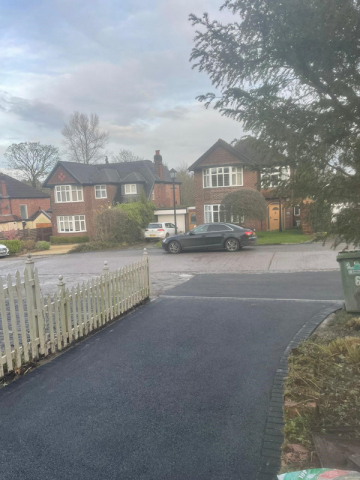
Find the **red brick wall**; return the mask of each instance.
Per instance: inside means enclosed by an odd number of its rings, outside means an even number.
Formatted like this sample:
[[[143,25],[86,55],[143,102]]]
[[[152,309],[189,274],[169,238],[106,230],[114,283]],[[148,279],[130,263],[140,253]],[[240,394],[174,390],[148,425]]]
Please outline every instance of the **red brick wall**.
[[[243,188],[254,189],[258,190],[258,175],[257,171],[252,170],[244,166],[243,177],[243,186],[229,187],[203,188],[202,170],[200,170],[195,172],[194,177],[195,201],[197,220],[197,224],[200,224],[204,222],[204,204],[221,204],[226,195]]]
[[[96,232],[95,225],[95,218],[100,209],[110,207],[117,190],[117,185],[107,185],[107,199],[95,199],[95,190],[94,186],[84,186],[83,189],[84,202],[54,203],[54,187],[51,191],[52,219],[53,235],[58,236],[78,236],[89,235],[90,237],[94,237]],[[87,232],[79,232],[59,233],[57,227],[57,217],[62,215],[85,215],[86,228]]]
[[[173,188],[172,184],[166,184],[156,183],[154,186],[154,198],[153,202],[158,208],[165,207],[173,207]],[[180,198],[180,186],[175,184],[175,200],[177,205],[181,205]]]
[[[250,167],[244,167],[243,176],[243,186],[231,187],[203,188],[202,170],[195,171],[194,178],[195,199],[197,224],[204,223],[204,204],[221,204],[226,195],[243,188],[246,188],[259,190],[260,184],[259,173]],[[202,161],[201,168],[205,168],[209,166],[234,165],[241,166],[238,159],[225,149],[221,147],[219,147],[210,154]],[[246,222],[246,227],[258,230],[267,230],[267,219],[263,221],[254,220]],[[293,208],[287,208],[284,212],[284,228],[293,228]],[[267,199],[267,204],[272,203],[276,199]],[[261,191],[266,196],[270,192]]]
[[[40,209],[45,210],[45,211],[50,208],[50,198],[41,198],[35,199],[0,199],[0,213],[4,215],[5,214],[12,214],[20,216],[20,205],[27,205],[28,216],[30,216]]]
[[[30,216],[40,209],[45,211],[50,208],[50,198],[39,198],[37,199],[11,199],[10,204],[11,202],[11,208],[12,212],[10,213],[20,216],[20,205],[27,205],[28,216]]]
[[[4,215],[9,214],[11,214],[10,204],[10,200],[6,198],[2,199],[0,199],[0,214]]]

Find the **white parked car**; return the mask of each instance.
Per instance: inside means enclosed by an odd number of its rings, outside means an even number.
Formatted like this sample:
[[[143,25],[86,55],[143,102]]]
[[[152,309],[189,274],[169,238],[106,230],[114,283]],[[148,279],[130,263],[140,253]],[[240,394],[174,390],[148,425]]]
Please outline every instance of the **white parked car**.
[[[5,245],[1,244],[0,245],[0,257],[4,257],[9,255],[9,250]]]
[[[146,241],[150,241],[152,239],[162,239],[167,238],[170,236],[175,235],[175,225],[171,223],[165,222],[164,223],[158,222],[153,222],[155,223],[150,223],[146,229],[145,230],[145,234],[144,234]]]

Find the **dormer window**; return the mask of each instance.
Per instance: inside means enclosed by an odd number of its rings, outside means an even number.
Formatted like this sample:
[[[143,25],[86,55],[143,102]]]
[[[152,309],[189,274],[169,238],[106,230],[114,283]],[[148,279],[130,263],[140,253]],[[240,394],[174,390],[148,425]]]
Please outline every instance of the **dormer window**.
[[[125,189],[124,191],[126,195],[136,195],[137,193],[137,191],[136,184],[127,184],[125,185]]]
[[[95,197],[96,199],[107,198],[107,194],[106,185],[96,185],[95,188]]]

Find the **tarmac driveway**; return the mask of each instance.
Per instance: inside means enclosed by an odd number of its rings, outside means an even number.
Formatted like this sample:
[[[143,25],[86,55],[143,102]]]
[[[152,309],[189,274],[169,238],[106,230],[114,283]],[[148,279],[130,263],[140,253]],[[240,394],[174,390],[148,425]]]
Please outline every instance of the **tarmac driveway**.
[[[131,480],[199,479],[208,480],[254,480],[264,460],[261,453],[272,385],[281,357],[294,336],[308,320],[338,306],[341,296],[339,272],[308,273],[245,275],[200,275],[195,277],[76,346],[51,362],[0,391],[0,478],[8,480],[69,479],[84,479],[95,478]]]

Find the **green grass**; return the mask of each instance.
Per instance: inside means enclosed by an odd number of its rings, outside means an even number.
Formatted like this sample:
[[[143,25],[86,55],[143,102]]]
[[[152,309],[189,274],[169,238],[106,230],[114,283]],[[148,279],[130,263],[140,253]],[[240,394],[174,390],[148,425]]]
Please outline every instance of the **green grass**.
[[[290,243],[294,244],[301,243],[312,240],[314,237],[311,235],[304,235],[300,229],[287,229],[282,232],[276,231],[262,231],[256,232],[258,239],[258,245],[275,244],[279,244]]]

